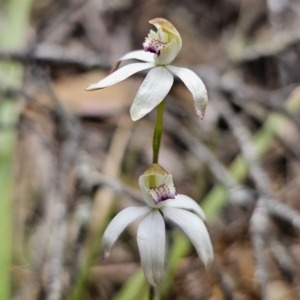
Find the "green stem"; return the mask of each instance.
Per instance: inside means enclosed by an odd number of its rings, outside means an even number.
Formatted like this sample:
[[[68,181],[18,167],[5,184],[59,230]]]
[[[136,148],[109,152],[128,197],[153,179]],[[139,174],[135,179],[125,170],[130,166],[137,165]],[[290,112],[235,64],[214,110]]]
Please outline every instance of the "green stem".
[[[0,300],[11,300],[11,290],[12,286],[11,273],[13,245],[12,240],[12,211],[14,188],[14,158],[17,141],[17,126],[19,118],[20,105],[11,97],[1,97],[0,100],[0,235],[1,239],[0,246]],[[3,27],[0,31],[0,48],[10,51],[23,49],[26,44],[27,30],[29,22],[32,0],[10,0],[5,2],[2,23]],[[22,85],[23,67],[21,64],[14,62],[1,60],[0,63],[0,78],[1,82],[5,87],[17,89]]]
[[[153,137],[153,163],[158,163],[158,159],[159,155],[160,145],[163,129],[163,125],[164,105],[164,99],[157,107],[157,113],[155,122],[154,126]]]
[[[151,284],[149,287],[149,300],[154,300],[155,298],[155,289]]]

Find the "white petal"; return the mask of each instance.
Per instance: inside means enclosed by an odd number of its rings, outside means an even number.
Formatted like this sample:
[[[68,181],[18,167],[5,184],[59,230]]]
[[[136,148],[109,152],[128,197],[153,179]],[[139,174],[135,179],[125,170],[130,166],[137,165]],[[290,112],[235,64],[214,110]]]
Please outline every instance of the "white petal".
[[[205,220],[205,216],[204,212],[198,204],[191,198],[185,195],[179,194],[174,198],[176,199],[171,199],[163,202],[163,206],[168,207],[172,207],[181,209],[185,209],[195,213],[203,220]]]
[[[134,74],[143,70],[144,70],[155,67],[155,63],[134,63],[125,66],[118,70],[112,73],[97,83],[89,85],[85,90],[90,91],[105,88],[112,85],[120,82],[124,80]]]
[[[115,63],[112,69],[112,71],[116,70],[119,66],[122,61],[124,60],[135,59],[147,62],[153,63],[154,61],[154,54],[152,53],[146,52],[143,50],[136,50],[138,51],[133,51],[126,54],[117,61]]]
[[[199,217],[192,213],[188,211],[181,209],[169,207],[163,207],[162,211],[164,215],[175,223],[183,230],[190,240],[196,249],[198,254],[204,263],[207,268],[211,264],[213,260],[213,251],[212,246],[208,232],[203,222]]]
[[[147,205],[153,208],[155,207],[155,203],[151,195],[150,194],[149,190],[145,185],[145,175],[144,177],[143,175],[139,177],[139,185],[142,192],[143,197]]]
[[[180,49],[178,44],[176,40],[172,38],[171,42],[168,43],[161,49],[159,57],[158,55],[155,55],[154,57],[156,64],[161,65],[167,65],[171,63],[176,57]]]
[[[196,113],[203,119],[205,115],[205,111],[208,100],[207,91],[205,86],[201,79],[192,71],[186,68],[182,68],[171,66],[167,66],[168,70],[181,79],[192,94],[195,104]]]
[[[128,207],[115,216],[106,229],[103,236],[104,255],[104,259],[108,258],[110,254],[113,245],[119,236],[128,225],[137,219],[144,216],[150,212],[150,208],[148,207]]]
[[[170,90],[172,86],[174,79],[172,74],[164,67],[157,67],[151,70],[150,70],[140,88],[134,100],[130,110],[131,117],[133,121],[138,120],[154,109],[160,102],[162,102]]]
[[[139,251],[141,259],[142,268],[149,283],[154,286],[158,284],[161,280],[163,276],[164,270],[165,248],[165,224],[163,218],[160,213],[158,209],[154,209],[153,211],[146,216],[140,224],[138,228],[137,239]]]

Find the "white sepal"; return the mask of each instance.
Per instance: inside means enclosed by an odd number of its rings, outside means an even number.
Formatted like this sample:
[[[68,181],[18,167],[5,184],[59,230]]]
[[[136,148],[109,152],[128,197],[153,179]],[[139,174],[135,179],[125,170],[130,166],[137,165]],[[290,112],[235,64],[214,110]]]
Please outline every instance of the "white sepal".
[[[190,240],[194,246],[199,256],[205,264],[206,268],[212,263],[213,259],[213,251],[211,242],[209,236],[208,232],[203,222],[199,217],[192,213],[186,210],[169,207],[163,207],[162,211],[164,215],[179,226],[183,230]]]
[[[181,37],[179,33],[172,23],[171,24],[168,20],[161,18],[156,18],[154,19],[149,21],[149,23],[154,25],[157,29],[157,35],[159,40],[160,38],[162,42],[169,42],[173,40],[173,38],[176,42],[177,46],[177,53],[179,52],[182,46],[182,41]]]
[[[156,107],[166,96],[170,90],[172,86],[174,79],[171,73],[164,67],[157,67],[151,70],[150,70],[145,79],[140,87],[131,107],[130,110],[131,117],[133,121],[139,120]]]
[[[171,207],[188,210],[192,212],[197,214],[203,221],[205,220],[205,216],[204,212],[200,206],[191,198],[187,196],[182,194],[177,194],[179,195],[175,196],[175,199],[168,200],[163,202],[163,206],[167,207]]]
[[[97,83],[89,85],[86,89],[87,91],[91,91],[99,89],[102,89],[122,81],[134,74],[143,70],[144,70],[155,67],[155,63],[134,63],[125,66],[112,73]]]
[[[149,213],[151,209],[146,206],[142,206],[144,207],[129,207],[123,210],[115,216],[106,229],[103,236],[104,259],[108,258],[108,257],[115,242],[120,235],[127,226],[138,218],[143,217]]]
[[[208,100],[207,91],[205,86],[201,79],[192,71],[186,68],[182,68],[173,66],[166,66],[169,71],[180,78],[192,94],[194,100],[196,112],[200,117],[202,119],[203,119],[205,115],[205,111],[207,104]]]
[[[165,248],[165,224],[159,210],[155,209],[146,216],[140,224],[138,228],[137,239],[139,251],[141,259],[142,268],[148,281],[151,285],[155,286],[161,282],[163,276],[164,270]]]

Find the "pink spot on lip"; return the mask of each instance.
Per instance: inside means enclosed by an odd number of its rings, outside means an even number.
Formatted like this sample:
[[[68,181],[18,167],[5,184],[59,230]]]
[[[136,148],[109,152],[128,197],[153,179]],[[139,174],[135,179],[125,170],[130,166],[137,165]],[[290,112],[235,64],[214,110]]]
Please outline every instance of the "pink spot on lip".
[[[157,55],[159,57],[161,53],[161,49],[167,44],[158,40],[152,40],[149,42],[147,41],[144,43],[143,44],[144,51],[153,53]]]
[[[171,192],[169,188],[166,184],[163,184],[157,187],[151,188],[152,193],[151,194],[152,197],[155,204],[157,204],[160,202],[171,199],[175,199],[176,192],[175,194]]]
[[[144,46],[144,51],[153,53],[157,55],[158,56],[160,56],[161,51],[160,50],[156,51],[158,50],[151,44],[147,45],[149,46]]]

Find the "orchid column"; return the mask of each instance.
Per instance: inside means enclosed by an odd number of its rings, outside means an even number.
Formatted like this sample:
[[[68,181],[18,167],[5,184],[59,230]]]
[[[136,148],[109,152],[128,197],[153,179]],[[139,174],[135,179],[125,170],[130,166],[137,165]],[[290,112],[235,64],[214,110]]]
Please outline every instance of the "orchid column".
[[[109,256],[113,245],[124,229],[132,222],[138,219],[142,219],[138,228],[137,239],[142,267],[148,281],[152,287],[159,285],[163,278],[165,253],[165,219],[170,220],[182,229],[195,247],[198,254],[207,267],[213,261],[213,251],[210,239],[204,223],[205,217],[204,213],[197,203],[186,195],[177,194],[172,177],[158,162],[160,143],[163,130],[164,100],[172,87],[175,75],[181,79],[193,96],[196,113],[200,118],[204,118],[207,101],[207,91],[202,81],[195,73],[188,69],[170,65],[182,47],[182,42],[179,32],[168,20],[157,18],[148,22],[156,26],[157,32],[151,30],[143,44],[144,49],[128,53],[119,59],[114,65],[111,74],[102,80],[87,87],[86,90],[90,91],[104,88],[117,83],[140,71],[150,69],[137,94],[130,109],[131,119],[136,122],[157,107],[157,113],[153,136],[153,164],[139,177],[139,183],[146,205],[141,207],[129,207],[120,212],[109,224],[103,236],[104,254],[106,260]],[[133,63],[118,69],[122,61],[134,59],[144,62]],[[153,299],[153,293],[150,293],[150,299]]]

